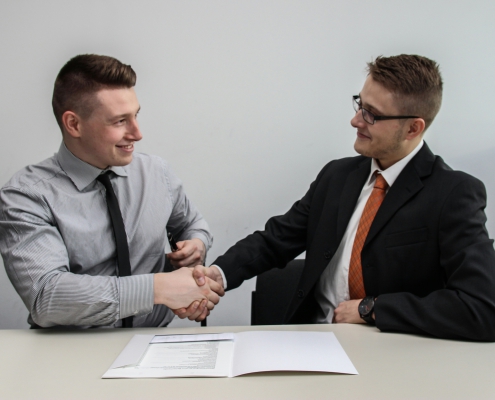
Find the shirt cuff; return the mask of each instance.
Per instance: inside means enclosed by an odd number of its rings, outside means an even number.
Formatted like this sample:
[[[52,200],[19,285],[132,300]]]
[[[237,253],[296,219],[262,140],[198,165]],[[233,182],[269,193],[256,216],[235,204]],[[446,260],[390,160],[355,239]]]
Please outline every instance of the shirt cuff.
[[[154,304],[153,279],[153,274],[143,274],[123,277],[119,277],[119,288],[120,310],[119,320],[131,316],[138,316],[148,314],[152,312]]]
[[[222,277],[223,281],[223,286],[224,290],[227,289],[227,281],[225,275],[223,271],[218,265],[214,264],[209,267],[214,266],[219,270],[219,271]]]

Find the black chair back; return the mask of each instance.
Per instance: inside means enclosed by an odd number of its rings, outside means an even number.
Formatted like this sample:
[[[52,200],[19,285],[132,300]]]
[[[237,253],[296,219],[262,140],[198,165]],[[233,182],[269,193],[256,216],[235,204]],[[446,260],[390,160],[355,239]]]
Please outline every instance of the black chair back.
[[[284,318],[290,303],[296,291],[304,266],[304,259],[297,259],[288,263],[285,268],[281,269],[275,268],[259,275],[256,284],[256,290],[252,292],[251,325],[282,325],[284,322]]]

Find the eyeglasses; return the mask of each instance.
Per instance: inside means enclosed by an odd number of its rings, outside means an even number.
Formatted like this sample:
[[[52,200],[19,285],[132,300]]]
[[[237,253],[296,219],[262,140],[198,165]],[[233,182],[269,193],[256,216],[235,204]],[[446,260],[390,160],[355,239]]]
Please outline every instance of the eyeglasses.
[[[360,100],[360,95],[353,95],[353,106],[356,113],[360,110],[362,111],[362,115],[364,120],[369,124],[373,125],[376,121],[385,120],[402,119],[417,118],[421,118],[417,116],[376,116],[368,110],[362,107]]]

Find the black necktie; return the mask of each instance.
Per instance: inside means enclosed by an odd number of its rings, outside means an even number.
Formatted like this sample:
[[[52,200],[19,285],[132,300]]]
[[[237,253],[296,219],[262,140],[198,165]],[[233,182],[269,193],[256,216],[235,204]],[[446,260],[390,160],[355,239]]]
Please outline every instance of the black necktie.
[[[105,173],[98,176],[97,180],[102,183],[106,190],[106,195],[107,205],[111,219],[116,243],[118,268],[120,277],[131,275],[131,268],[130,264],[128,243],[122,216],[116,195],[113,189],[108,173]],[[122,320],[122,324],[124,328],[129,328],[133,326],[132,322],[133,318],[131,317],[127,317]]]

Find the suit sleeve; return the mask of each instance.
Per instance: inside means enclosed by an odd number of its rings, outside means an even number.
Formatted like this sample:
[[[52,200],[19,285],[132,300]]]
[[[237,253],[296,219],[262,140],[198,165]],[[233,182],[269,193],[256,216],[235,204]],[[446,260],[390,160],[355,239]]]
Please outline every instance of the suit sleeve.
[[[308,221],[315,191],[331,163],[329,163],[320,173],[303,198],[295,203],[284,215],[272,217],[267,221],[264,231],[257,231],[238,242],[211,264],[220,266],[225,274],[228,283],[227,290],[231,290],[240,286],[244,280],[250,279],[272,268],[284,268],[287,263],[306,250],[307,243]]]
[[[486,194],[484,185],[479,181],[469,176],[454,187],[444,204],[439,221],[439,234],[438,243],[440,254],[438,267],[442,269],[445,277],[444,288],[432,292],[423,298],[409,293],[399,293],[379,295],[375,305],[376,325],[380,330],[424,334],[445,338],[487,341],[495,341],[495,256],[493,244],[485,227],[486,217],[484,210],[486,203]]]

